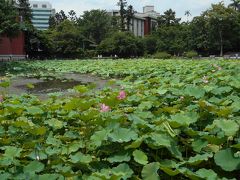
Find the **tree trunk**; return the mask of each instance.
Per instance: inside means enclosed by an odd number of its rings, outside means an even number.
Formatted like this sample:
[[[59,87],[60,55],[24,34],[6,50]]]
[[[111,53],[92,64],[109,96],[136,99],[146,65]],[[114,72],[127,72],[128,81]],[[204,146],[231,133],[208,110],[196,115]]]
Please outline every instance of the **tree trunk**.
[[[223,55],[223,42],[222,31],[219,31],[220,41],[220,57],[224,56]]]

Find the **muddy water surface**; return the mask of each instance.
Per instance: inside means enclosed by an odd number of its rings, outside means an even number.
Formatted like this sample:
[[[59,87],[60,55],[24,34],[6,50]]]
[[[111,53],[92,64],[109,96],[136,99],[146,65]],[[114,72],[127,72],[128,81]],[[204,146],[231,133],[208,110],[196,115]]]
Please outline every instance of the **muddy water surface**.
[[[104,88],[107,84],[109,80],[103,79],[99,77],[88,74],[83,74],[70,73],[62,75],[61,79],[57,79],[51,78],[48,80],[36,79],[38,78],[19,77],[13,78],[11,81],[10,87],[4,89],[0,87],[0,92],[5,90],[8,94],[13,95],[20,95],[24,93],[27,93],[32,94],[37,96],[41,99],[45,99],[48,97],[48,93],[52,93],[59,92],[63,93],[65,95],[69,94],[69,93],[68,89],[72,89],[74,86],[81,85],[95,84],[96,88],[96,90]],[[112,86],[113,89],[117,86]]]

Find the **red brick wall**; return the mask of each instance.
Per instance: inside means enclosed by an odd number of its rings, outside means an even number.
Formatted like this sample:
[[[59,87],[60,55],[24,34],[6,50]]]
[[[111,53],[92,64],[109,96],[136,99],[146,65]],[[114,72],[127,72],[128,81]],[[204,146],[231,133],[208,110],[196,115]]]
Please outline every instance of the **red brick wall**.
[[[11,39],[5,36],[1,36],[0,39],[0,55],[25,55],[24,47],[25,43],[24,33],[22,31],[17,37],[11,38]]]
[[[145,36],[150,34],[151,30],[151,19],[148,17],[147,17],[144,22],[144,34]]]

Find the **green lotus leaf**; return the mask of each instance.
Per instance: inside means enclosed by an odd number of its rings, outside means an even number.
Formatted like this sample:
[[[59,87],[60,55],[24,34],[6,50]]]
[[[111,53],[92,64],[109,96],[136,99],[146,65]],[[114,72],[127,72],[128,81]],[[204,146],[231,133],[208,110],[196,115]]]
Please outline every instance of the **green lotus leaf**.
[[[200,88],[201,87],[193,86],[189,86],[191,85],[187,86],[184,90],[184,95],[196,97],[194,98],[199,99],[203,97],[204,97],[205,93],[205,90]]]
[[[200,153],[202,149],[208,145],[208,142],[201,139],[195,139],[197,140],[193,141],[192,146],[194,151]]]
[[[21,153],[23,149],[21,148],[19,148],[11,146],[3,146],[5,147],[1,147],[0,149],[5,150],[4,157],[11,159],[18,157],[20,157]]]
[[[46,134],[46,133],[48,129],[46,127],[42,126],[43,127],[38,127],[31,130],[30,132],[34,135],[42,135]]]
[[[64,180],[65,179],[62,175],[58,174],[42,174],[44,175],[39,175],[38,178],[40,180]]]
[[[60,147],[62,143],[61,140],[57,139],[54,137],[53,136],[53,132],[50,132],[50,133],[47,138],[46,140],[46,144],[47,144],[59,147],[59,145]]]
[[[143,141],[143,140],[144,139],[140,138],[136,140],[131,143],[130,145],[126,146],[125,145],[125,149],[135,149],[140,147]]]
[[[130,157],[129,153],[125,152],[121,152],[121,153],[116,154],[106,159],[111,163],[120,162],[126,162],[130,161],[131,157]]]
[[[196,123],[199,117],[199,115],[197,113],[193,112],[190,112],[186,113],[179,113],[175,115],[172,115],[170,120],[169,118],[169,123],[172,127],[177,128],[182,126],[187,127],[191,124]]]
[[[162,95],[166,94],[168,90],[164,89],[158,89],[157,92],[158,94]]]
[[[11,174],[6,172],[7,173],[1,173],[0,175],[0,179],[3,180],[7,180],[11,179]]]
[[[143,110],[148,110],[152,108],[153,104],[151,101],[143,101],[145,102],[141,102],[141,104],[139,106],[140,109]]]
[[[43,171],[45,166],[44,165],[43,163],[37,161],[33,161],[31,162],[26,166],[24,168],[24,173],[28,173],[32,174],[41,172]]]
[[[208,159],[213,157],[213,154],[202,154],[204,155],[197,154],[196,156],[192,157],[191,156],[187,162],[188,163],[192,165],[197,165],[201,163],[203,161],[208,161]]]
[[[52,147],[50,146],[45,149],[45,153],[50,156],[55,155],[59,155],[57,154],[61,153],[61,149],[57,147]]]
[[[40,115],[44,113],[44,111],[40,108],[36,106],[35,107],[33,106],[31,107],[29,107],[25,110],[27,110],[28,114],[33,115]]]
[[[108,136],[112,142],[120,142],[120,143],[124,142],[128,142],[132,140],[136,140],[138,137],[138,136],[133,130],[124,128],[117,128],[112,131],[114,132],[111,132]]]
[[[124,163],[122,164],[121,164],[116,167],[112,169],[112,171],[118,174],[120,173],[124,174],[121,176],[121,179],[126,180],[129,178],[131,178],[134,173],[132,169],[130,168],[128,164]]]
[[[224,130],[225,135],[228,136],[235,136],[235,135],[239,130],[240,126],[239,128],[239,124],[232,120],[215,120],[214,123],[218,128],[222,129],[223,132]]]
[[[63,128],[64,124],[63,122],[56,119],[51,119],[44,122],[44,123],[48,125],[54,129],[55,130]]]
[[[139,150],[135,150],[133,153],[134,160],[138,163],[144,165],[148,164],[148,159],[147,155],[143,152]]]
[[[240,157],[235,157],[234,154],[233,150],[230,148],[226,149],[220,151],[216,153],[214,157],[215,163],[223,169],[223,170],[231,172],[232,171],[239,170],[240,168]]]
[[[215,95],[221,95],[222,94],[231,92],[232,88],[230,86],[226,86],[224,87],[217,87],[217,88],[212,90],[211,92]]]
[[[181,172],[178,170],[179,166],[175,161],[171,160],[162,160],[160,163],[160,169],[166,173],[171,176],[175,176],[179,174]]]
[[[5,130],[4,127],[0,126],[0,136],[4,135],[5,134]]]
[[[150,137],[145,140],[146,144],[147,144],[151,147],[154,148],[167,147],[167,148],[171,147],[171,143],[172,139],[168,136],[164,134],[153,133],[151,134],[147,137]]]
[[[93,145],[97,147],[101,146],[102,142],[105,140],[107,140],[107,136],[109,132],[108,130],[104,130],[103,128],[103,130],[95,132],[91,137],[90,139],[91,139]]]
[[[86,86],[82,85],[77,85],[79,86],[75,86],[74,89],[75,90],[79,92],[80,93],[85,93],[89,90],[88,89]]]
[[[70,155],[70,159],[72,160],[69,160],[73,163],[79,163],[88,164],[92,161],[92,157],[90,155],[86,155],[80,152],[79,152],[74,155]]]
[[[197,171],[196,174],[201,178],[208,180],[217,180],[218,178],[218,176],[213,170],[209,169],[211,170],[207,169],[201,169]]]
[[[141,175],[142,173],[142,176],[143,180],[159,180],[160,178],[158,174],[159,167],[159,163],[155,162],[148,164],[143,167],[142,171]]]

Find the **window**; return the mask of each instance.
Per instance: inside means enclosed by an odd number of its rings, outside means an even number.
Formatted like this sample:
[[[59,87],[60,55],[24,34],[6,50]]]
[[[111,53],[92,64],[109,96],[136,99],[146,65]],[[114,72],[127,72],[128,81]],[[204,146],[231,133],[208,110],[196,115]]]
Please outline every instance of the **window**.
[[[43,3],[42,8],[47,8],[47,6],[48,5],[44,4]]]
[[[33,8],[38,8],[38,5],[37,4],[33,4]]]

